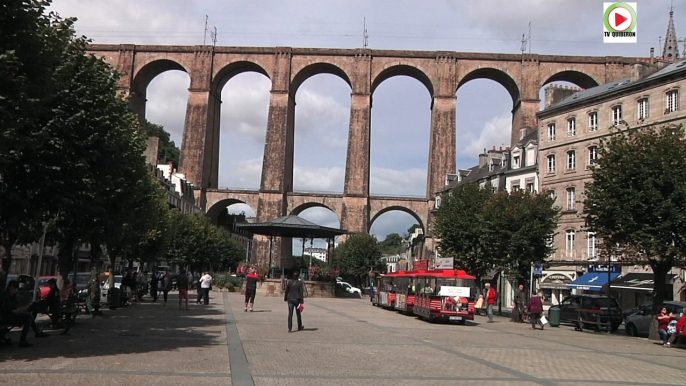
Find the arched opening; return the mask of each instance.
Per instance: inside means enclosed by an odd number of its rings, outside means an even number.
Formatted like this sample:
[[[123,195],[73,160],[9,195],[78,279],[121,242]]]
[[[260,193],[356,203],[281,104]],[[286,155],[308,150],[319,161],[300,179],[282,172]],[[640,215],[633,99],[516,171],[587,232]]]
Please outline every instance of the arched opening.
[[[138,113],[140,118],[154,124],[162,126],[165,131],[169,133],[171,143],[162,143],[163,139],[161,137],[159,159],[162,163],[172,151],[172,147],[181,148],[190,83],[190,77],[180,65],[174,62],[166,60],[160,60],[149,64],[139,71],[133,82],[134,95],[130,98],[130,105],[134,112]]]
[[[242,62],[234,66],[228,66],[218,73],[219,78],[215,86],[220,92],[222,102],[219,122],[220,128],[218,162],[218,186],[228,188],[251,189],[259,190],[269,108],[271,82],[262,68],[253,64]]]
[[[542,83],[539,92],[539,97],[541,101],[540,109],[545,109],[561,102],[575,93],[582,90],[598,86],[599,82],[587,74],[577,71],[562,71],[551,76]]]
[[[304,70],[295,77],[294,84],[298,87],[295,92],[293,160],[293,190],[304,192],[342,193],[344,186],[350,111],[350,87],[346,75],[334,70],[329,66],[319,67],[324,73],[315,74],[301,80],[303,73],[308,73],[313,70]]]
[[[326,260],[328,256],[327,247],[327,239],[306,239],[303,251],[303,240],[294,238],[292,241],[292,254],[294,258],[294,262],[296,266],[309,267],[311,259],[313,265],[320,265],[328,263]],[[340,228],[340,220],[334,211],[323,205],[316,203],[307,203],[294,209],[291,213],[318,225],[334,228]],[[334,239],[334,245],[337,243],[338,237]]]
[[[418,216],[413,212],[401,207],[393,207],[380,212],[371,219],[370,224],[369,233],[377,238],[382,253],[387,256],[388,273],[395,271],[395,263],[403,261],[407,261],[407,257],[418,258],[422,256],[424,227]]]
[[[426,195],[427,174],[429,158],[429,143],[431,128],[431,108],[433,89],[426,84],[426,76],[421,77],[390,71],[386,74],[378,77],[386,80],[374,87],[373,104],[371,116],[370,193],[374,195],[405,196],[415,196],[422,197]]]
[[[502,71],[482,69],[472,72],[461,82],[457,91],[456,122],[456,145],[457,169],[468,169],[479,165],[479,155],[495,147],[498,152],[502,146],[503,150],[510,145],[512,128],[514,103],[519,99],[519,91],[513,80]]]
[[[226,199],[218,202],[213,205],[207,210],[206,215],[215,225],[223,226],[227,226],[235,220],[241,222],[252,221],[256,216],[256,210],[248,204],[242,201],[235,199]]]

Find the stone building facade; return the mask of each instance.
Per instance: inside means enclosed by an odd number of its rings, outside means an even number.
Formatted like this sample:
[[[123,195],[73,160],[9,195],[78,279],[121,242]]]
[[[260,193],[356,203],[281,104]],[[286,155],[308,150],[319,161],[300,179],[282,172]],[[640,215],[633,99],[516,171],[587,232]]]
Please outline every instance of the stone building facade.
[[[552,242],[556,250],[550,258],[552,268],[544,272],[541,282],[546,282],[546,276],[565,277],[561,285],[541,286],[555,305],[563,297],[571,293],[565,284],[574,280],[599,258],[598,241],[594,234],[584,229],[583,207],[585,184],[592,180],[591,166],[598,157],[598,147],[601,139],[609,135],[612,129],[638,128],[653,125],[677,125],[686,123],[686,101],[682,95],[686,90],[686,62],[675,62],[671,60],[655,59],[649,67],[643,66],[629,77],[578,92],[538,113],[539,125],[539,159],[540,191],[554,197],[561,210],[562,216]],[[624,267],[622,271],[630,271],[643,272],[638,267]]]

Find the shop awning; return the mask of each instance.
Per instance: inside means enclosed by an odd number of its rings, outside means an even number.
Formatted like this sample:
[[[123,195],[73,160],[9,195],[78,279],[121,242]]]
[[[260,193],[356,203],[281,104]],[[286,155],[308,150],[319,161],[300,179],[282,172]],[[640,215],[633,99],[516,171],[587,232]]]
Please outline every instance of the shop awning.
[[[592,273],[587,273],[580,277],[570,284],[568,286],[569,289],[574,289],[596,291],[601,291],[603,286],[607,284],[608,280],[608,272],[590,272]],[[610,281],[614,281],[622,274],[618,273],[610,273]]]
[[[572,280],[568,276],[563,274],[554,273],[546,276],[539,284],[539,288],[544,289],[568,289],[568,285],[572,284]]]
[[[612,288],[625,289],[629,289],[647,291],[652,291],[654,287],[653,273],[628,273],[618,280],[612,283]],[[666,280],[667,284],[671,283],[674,278],[674,275],[669,275]]]

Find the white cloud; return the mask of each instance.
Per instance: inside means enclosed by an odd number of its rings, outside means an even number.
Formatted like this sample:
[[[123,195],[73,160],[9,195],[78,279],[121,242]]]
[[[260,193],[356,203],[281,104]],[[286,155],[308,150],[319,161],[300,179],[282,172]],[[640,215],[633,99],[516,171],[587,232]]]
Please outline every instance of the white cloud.
[[[490,150],[494,146],[498,147],[502,146],[504,147],[509,146],[511,134],[512,119],[510,114],[505,116],[498,116],[491,119],[485,123],[482,129],[477,132],[466,131],[463,139],[458,137],[458,143],[465,143],[464,147],[458,148],[458,153],[460,157],[477,157],[485,149]],[[469,167],[474,165],[460,165],[460,167]]]
[[[294,189],[299,191],[320,192],[343,192],[345,169],[340,167],[323,168],[294,165]]]
[[[249,205],[244,203],[237,203],[231,205],[227,207],[229,211],[230,214],[239,214],[244,213],[248,218],[255,217],[256,217],[256,213],[254,209]]]
[[[229,80],[222,91],[221,130],[227,132],[237,132],[260,144],[264,144],[268,116],[271,82],[267,77],[256,73],[244,73]]]
[[[339,134],[341,130],[330,130],[333,128],[347,127],[349,123],[349,115],[350,109],[337,101],[331,96],[317,92],[309,88],[305,88],[301,87],[296,94],[296,104],[295,125],[296,135],[302,138],[314,135],[321,138],[327,138],[327,144],[330,134]],[[334,137],[335,140],[341,140],[340,135],[339,138]],[[344,137],[347,138],[347,130]]]
[[[415,168],[401,170],[386,168],[380,168],[372,167],[370,179],[370,193],[376,195],[398,195],[421,196],[426,196],[427,170]]]
[[[226,188],[234,188],[255,189],[259,188],[261,180],[262,158],[255,158],[227,165],[225,174],[220,172],[224,170],[220,170],[219,179],[219,187]]]
[[[162,125],[171,135],[172,140],[180,147],[183,134],[188,96],[188,90],[190,83],[190,78],[185,72],[173,70],[165,72],[161,74],[152,80],[147,90],[146,99],[146,119],[151,122]]]

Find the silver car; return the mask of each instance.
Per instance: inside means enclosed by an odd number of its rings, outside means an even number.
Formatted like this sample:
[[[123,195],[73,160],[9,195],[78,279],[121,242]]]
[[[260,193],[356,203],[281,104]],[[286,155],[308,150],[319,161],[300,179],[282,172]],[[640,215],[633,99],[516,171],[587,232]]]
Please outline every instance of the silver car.
[[[655,312],[653,312],[653,304],[641,306],[635,314],[631,315],[626,318],[626,333],[631,336],[649,336],[651,322],[655,319]],[[668,301],[664,303],[664,307],[667,308],[668,312],[672,313],[678,316],[682,309],[686,308],[686,302]]]

